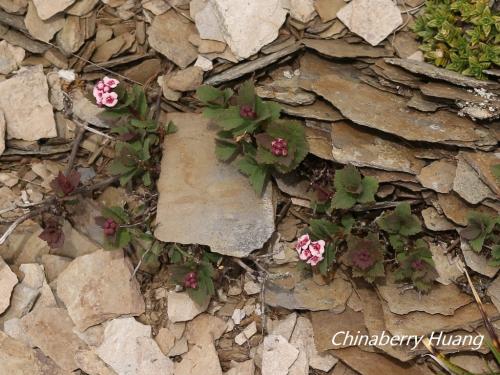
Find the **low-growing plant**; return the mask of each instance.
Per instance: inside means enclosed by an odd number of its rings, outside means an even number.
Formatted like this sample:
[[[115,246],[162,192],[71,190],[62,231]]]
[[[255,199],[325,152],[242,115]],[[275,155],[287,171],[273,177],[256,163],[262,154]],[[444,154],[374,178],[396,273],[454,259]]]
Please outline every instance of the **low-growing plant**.
[[[197,304],[202,305],[215,294],[214,279],[216,275],[216,266],[219,261],[221,256],[202,249],[198,249],[190,253],[174,243],[167,251],[170,261],[173,265],[171,271],[174,280],[178,285],[182,285],[190,296]]]
[[[431,288],[434,281],[439,276],[435,268],[435,264],[432,258],[432,252],[430,251],[428,243],[421,239],[417,239],[413,248],[406,252],[402,252],[397,255],[397,260],[399,264],[399,268],[395,272],[395,277],[397,281],[401,281],[410,280],[419,291],[427,293]]]
[[[247,176],[253,188],[258,194],[262,194],[269,178],[272,173],[287,173],[295,169],[307,155],[308,149],[304,128],[300,122],[280,119],[280,106],[273,102],[262,100],[256,95],[254,85],[250,80],[241,85],[237,95],[230,89],[221,90],[210,86],[201,86],[197,91],[197,97],[204,105],[204,115],[215,122],[221,130],[217,134],[215,153],[220,160],[226,162],[235,162],[241,172]]]
[[[407,203],[401,203],[391,212],[386,213],[379,218],[376,222],[380,229],[389,234],[389,241],[392,247],[398,252],[404,251],[408,245],[408,237],[419,233],[423,230],[420,221],[417,216],[411,213],[411,206]]]
[[[385,250],[383,246],[380,242],[378,234],[372,232],[363,237],[349,235],[347,238],[347,251],[345,255],[347,265],[349,265],[352,269],[353,277],[361,277],[371,283],[375,281],[378,278],[385,276],[384,261]]]
[[[175,125],[171,123],[161,125],[156,121],[150,118],[150,110],[144,90],[140,86],[136,85],[131,88],[126,88],[116,79],[105,77],[95,85],[93,92],[97,104],[106,108],[105,114],[118,119],[116,123],[111,127],[110,132],[119,139],[115,142],[115,157],[109,166],[110,173],[120,176],[120,184],[123,186],[136,179],[141,179],[144,186],[151,186],[154,176],[158,174],[159,153],[153,151],[159,147],[163,136],[176,131]]]
[[[493,232],[496,226],[500,224],[500,217],[493,217],[485,213],[472,211],[467,215],[468,223],[467,227],[461,230],[460,234],[462,238],[468,242],[474,252],[481,252],[481,251],[486,240],[493,237]]]
[[[336,257],[337,246],[343,238],[345,229],[338,225],[326,219],[314,219],[310,221],[310,225],[307,229],[305,234],[299,238],[296,247],[300,259],[313,266],[317,266],[320,273],[325,276],[330,272]]]
[[[415,20],[413,29],[422,40],[421,48],[426,59],[438,66],[481,79],[485,79],[485,70],[495,65],[500,66],[500,15],[491,8],[489,0],[426,0],[423,14]]]

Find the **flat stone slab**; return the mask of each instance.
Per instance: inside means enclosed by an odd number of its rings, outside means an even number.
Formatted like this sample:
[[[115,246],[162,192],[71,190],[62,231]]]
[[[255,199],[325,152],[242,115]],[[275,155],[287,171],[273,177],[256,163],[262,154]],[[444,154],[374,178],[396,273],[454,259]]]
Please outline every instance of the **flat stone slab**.
[[[19,282],[18,281],[16,274],[12,272],[10,268],[0,256],[0,314],[2,313],[9,307],[11,295],[15,285]]]
[[[165,121],[172,121],[178,128],[178,132],[166,137],[160,177],[158,184],[159,197],[155,235],[161,241],[188,244],[196,243],[210,246],[212,250],[221,254],[239,257],[245,257],[254,250],[262,247],[274,231],[274,207],[272,197],[272,185],[268,186],[262,197],[258,196],[251,187],[246,177],[241,174],[235,166],[219,162],[215,155],[215,130],[201,114],[169,113]]]
[[[48,86],[46,78],[41,64],[22,70],[13,77],[4,81],[0,82],[0,110],[3,111],[6,124],[7,138],[15,138],[30,141],[34,141],[43,138],[49,138],[57,136],[56,126],[53,113],[53,109],[48,99]]]
[[[121,250],[112,252],[100,250],[90,254],[81,256],[75,259],[59,276],[57,280],[57,293],[66,306],[70,315],[78,330],[83,331],[89,327],[103,322],[109,319],[125,315],[130,316],[139,315],[144,312],[145,306],[140,291],[139,285],[135,279],[130,280],[132,273],[132,267]]]

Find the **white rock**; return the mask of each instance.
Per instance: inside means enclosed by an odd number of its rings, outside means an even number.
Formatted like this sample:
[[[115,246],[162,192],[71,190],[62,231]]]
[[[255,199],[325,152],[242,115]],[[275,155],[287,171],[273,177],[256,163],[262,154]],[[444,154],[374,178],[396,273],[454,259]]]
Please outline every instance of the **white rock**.
[[[19,268],[21,272],[23,272],[24,276],[21,282],[15,286],[12,295],[9,309],[0,317],[0,327],[2,322],[15,318],[20,318],[26,315],[32,308],[36,300],[40,295],[45,282],[45,277],[43,269],[39,264],[22,264]]]
[[[203,312],[207,309],[209,303],[208,298],[204,305],[200,306],[194,301],[190,298],[188,294],[184,292],[176,293],[178,292],[168,292],[168,303],[167,312],[169,320],[174,323],[178,322],[182,322],[191,320],[198,315]]]
[[[353,0],[337,13],[337,18],[341,21],[353,32],[360,36],[369,43],[374,46],[378,45],[382,41],[389,35],[399,26],[403,23],[399,8],[395,4],[392,0]]]
[[[190,5],[190,10],[192,18],[195,20],[196,27],[202,39],[213,40],[223,42],[225,42],[221,27],[218,22],[216,9],[213,1],[201,0],[193,0]]]
[[[85,349],[76,352],[75,357],[75,361],[79,368],[89,375],[116,375],[116,372],[111,369],[97,356],[93,350]]]
[[[309,372],[309,367],[326,372],[327,372],[339,361],[334,357],[327,353],[321,354],[317,351],[314,340],[313,327],[309,319],[302,317],[298,317],[296,325],[290,341],[299,351],[299,356],[290,369],[289,375],[302,374],[307,375]]]
[[[71,5],[77,0],[33,0],[33,2],[41,19],[45,20],[62,11]]]
[[[147,10],[151,12],[155,15],[159,15],[164,13],[170,9],[171,7],[166,0],[143,0],[142,3],[142,7]]]
[[[12,272],[10,268],[0,256],[0,315],[9,307],[11,295],[14,288],[18,281],[16,274]]]
[[[288,370],[298,357],[299,351],[284,338],[278,335],[269,335],[264,338],[263,354],[262,359],[262,375],[288,375]]]
[[[261,284],[258,283],[252,280],[247,280],[249,281],[245,282],[244,287],[245,292],[249,295],[253,295],[261,292]]]
[[[225,41],[229,46],[234,55],[240,59],[245,59],[256,53],[264,46],[276,39],[278,35],[280,27],[284,22],[286,17],[287,11],[282,7],[281,0],[210,0],[205,8],[196,14],[195,21],[200,34],[201,38]],[[222,40],[217,33],[218,30],[222,35]],[[206,31],[213,31],[212,35]]]
[[[257,327],[255,322],[253,322],[247,326],[244,330],[235,337],[235,341],[238,345],[242,345],[250,339],[257,331]]]
[[[63,15],[57,15],[49,19],[44,20],[40,18],[34,5],[33,2],[30,2],[28,8],[24,21],[29,33],[36,39],[41,41],[48,42],[53,38],[56,33],[64,27],[65,20]]]
[[[5,118],[2,110],[0,108],[0,155],[4,152],[5,148],[5,139],[6,127]]]
[[[81,91],[77,90],[71,93],[72,98],[73,102],[73,112],[77,118],[84,121],[96,126],[104,128],[108,128],[109,124],[105,120],[103,113],[105,112],[105,108],[98,107],[95,103],[91,102]]]
[[[480,203],[480,202],[489,197],[494,197],[495,195],[485,183],[480,178],[478,174],[467,162],[463,157],[459,156],[457,165],[455,178],[453,182],[453,190],[469,203],[474,204]]]
[[[157,344],[151,337],[151,327],[138,322],[133,318],[123,318],[110,321],[106,326],[104,333],[104,342],[95,350],[99,357],[120,375],[149,375],[153,374],[172,375],[174,366],[172,361],[163,354]]]
[[[78,51],[85,41],[85,32],[83,29],[83,18],[75,16],[68,16],[62,29],[56,36],[57,43],[61,48],[62,52],[67,56]]]
[[[233,367],[223,375],[254,375],[255,373],[255,366],[254,362],[251,358],[250,360],[243,362],[234,362],[234,367]]]
[[[203,343],[193,345],[186,355],[184,355],[181,362],[175,363],[175,375],[222,375],[222,371],[216,349],[213,343],[205,340]]]
[[[306,23],[312,20],[316,15],[316,11],[314,7],[314,0],[290,0],[290,13],[291,17],[301,22]]]
[[[233,321],[236,325],[238,325],[240,324],[242,319],[244,318],[246,314],[244,310],[236,308],[233,312],[232,317],[231,317]]]
[[[0,74],[8,74],[15,70],[19,68],[25,56],[25,52],[23,48],[14,46],[10,44],[7,41],[3,40],[0,43]]]
[[[430,249],[432,253],[432,258],[435,264],[436,271],[438,272],[439,276],[436,281],[444,285],[449,285],[457,280],[461,276],[463,275],[458,266],[459,261],[459,257],[452,257],[451,254],[445,254],[445,248],[447,247],[433,244],[430,244]]]
[[[283,337],[287,340],[290,340],[291,336],[296,324],[297,319],[297,315],[294,311],[294,313],[288,315],[285,319],[279,320],[270,320],[268,329],[270,333],[274,335],[278,335]]]
[[[43,138],[49,138],[57,136],[56,125],[54,118],[52,107],[48,100],[48,85],[44,74],[42,65],[39,65],[21,70],[17,75],[0,83],[0,108],[4,113],[7,129],[7,134],[8,138],[15,138],[30,141],[34,141]]]
[[[206,72],[209,71],[213,69],[213,65],[212,61],[201,55],[199,55],[194,65],[195,66],[200,68],[204,71]]]
[[[4,326],[3,329],[6,334],[15,339],[25,344],[30,347],[34,347],[35,346],[32,341],[30,336],[26,332],[22,324],[22,320],[18,318],[14,318],[4,322]]]

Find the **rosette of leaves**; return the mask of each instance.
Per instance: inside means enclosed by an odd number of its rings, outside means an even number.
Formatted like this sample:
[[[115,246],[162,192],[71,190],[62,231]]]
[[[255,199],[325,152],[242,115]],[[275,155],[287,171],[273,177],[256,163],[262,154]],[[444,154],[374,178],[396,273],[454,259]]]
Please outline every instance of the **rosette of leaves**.
[[[73,170],[66,175],[62,172],[59,172],[58,176],[49,183],[54,192],[58,197],[64,197],[74,192],[80,183],[81,176],[77,171]]]
[[[39,238],[47,242],[48,246],[52,249],[59,248],[63,246],[65,240],[65,236],[62,227],[62,223],[57,217],[53,216],[45,216],[43,219],[43,231],[39,234]]]
[[[104,248],[108,250],[120,249],[125,247],[131,242],[132,238],[131,228],[125,226],[130,224],[130,215],[124,208],[117,206],[111,207],[104,207],[101,212],[101,217],[96,218],[96,223],[102,227],[107,218],[112,220],[118,225],[113,235],[105,236]]]
[[[460,235],[463,239],[467,241],[471,247],[476,253],[481,251],[486,240],[493,236],[492,235],[496,225],[500,223],[500,217],[493,217],[484,213],[472,211],[468,215],[468,223],[467,227],[461,230]]]
[[[381,243],[380,243],[378,234],[374,233],[370,233],[365,237],[360,237],[353,235],[349,235],[347,238],[347,251],[345,255],[346,264],[352,268],[353,277],[362,277],[367,281],[371,283],[375,281],[377,278],[385,276],[384,264],[383,263],[385,250]]]
[[[342,227],[326,219],[312,219],[306,232],[308,233],[313,241],[322,240],[326,241],[325,247],[325,251],[323,255],[323,260],[319,263],[318,268],[320,272],[324,276],[328,274],[336,258],[337,245],[342,241],[344,231]],[[302,262],[298,264],[303,264]]]
[[[426,0],[424,13],[416,19],[413,29],[422,40],[421,48],[426,59],[438,66],[442,67],[481,79],[485,78],[484,70],[496,65],[500,65],[500,15],[491,9],[489,0]]]
[[[186,290],[189,295],[198,305],[202,305],[215,294],[215,287],[213,281],[216,275],[216,271],[215,266],[220,259],[219,255],[206,251],[201,251],[196,254],[192,254],[186,251],[174,243],[167,251],[170,262],[174,265],[170,268],[172,273],[173,279],[176,283],[182,285],[185,277],[190,272],[195,272],[197,276],[197,288],[187,288]]]
[[[401,203],[391,212],[386,213],[379,218],[376,222],[380,229],[388,233],[391,246],[398,252],[403,251],[407,243],[407,237],[418,234],[422,231],[421,223],[417,216],[411,213],[411,206],[407,203]]]
[[[115,157],[108,167],[111,174],[120,176],[120,184],[124,186],[136,178],[140,178],[145,186],[151,186],[153,177],[157,172],[157,166],[159,162],[159,152],[153,152],[156,147],[159,151],[159,144],[162,136],[175,132],[175,125],[171,123],[160,126],[158,122],[148,118],[149,108],[145,92],[138,86],[133,86],[131,90],[125,90],[120,84],[116,89],[118,96],[118,104],[112,108],[107,108],[105,113],[110,116],[119,117],[117,123],[111,127],[111,133],[116,135],[118,139],[115,145]]]
[[[395,272],[395,277],[397,281],[401,281],[410,280],[417,289],[418,290],[425,293],[430,290],[434,281],[438,276],[429,246],[424,240],[420,239],[415,242],[415,246],[410,251],[397,254],[397,260],[399,263],[399,267]]]
[[[342,169],[335,172],[334,181],[334,186],[336,190],[335,194],[332,200],[332,207],[338,209],[348,209],[353,207],[356,203],[367,204],[375,201],[375,194],[378,189],[378,181],[372,177],[362,177],[359,171],[352,165],[348,165]]]
[[[307,154],[308,148],[303,126],[299,122],[279,120],[281,108],[278,104],[262,100],[256,95],[254,85],[250,80],[242,84],[236,96],[230,89],[221,90],[210,86],[201,86],[197,91],[197,97],[205,106],[203,113],[208,118],[212,119],[221,130],[217,134],[215,153],[220,161],[230,162],[236,160],[239,170],[248,177],[253,189],[261,195],[272,172],[287,173],[296,168]],[[277,155],[272,152],[272,142],[278,139],[286,143],[287,155]]]

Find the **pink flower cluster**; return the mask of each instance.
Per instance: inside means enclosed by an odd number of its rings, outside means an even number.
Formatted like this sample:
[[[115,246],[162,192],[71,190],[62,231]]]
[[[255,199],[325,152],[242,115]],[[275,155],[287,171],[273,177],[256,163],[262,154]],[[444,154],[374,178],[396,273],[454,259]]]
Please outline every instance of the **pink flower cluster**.
[[[312,241],[307,233],[299,237],[296,246],[296,250],[298,253],[300,259],[313,266],[316,266],[324,258],[323,255],[325,251],[325,240]]]
[[[118,87],[119,81],[115,79],[107,77],[105,77],[95,85],[93,90],[93,94],[96,100],[97,105],[101,106],[103,105],[109,107],[114,107],[118,102],[118,94],[111,90]]]
[[[288,154],[288,144],[286,140],[282,138],[275,138],[277,139],[273,140],[271,144],[272,152],[275,156],[287,156]]]

